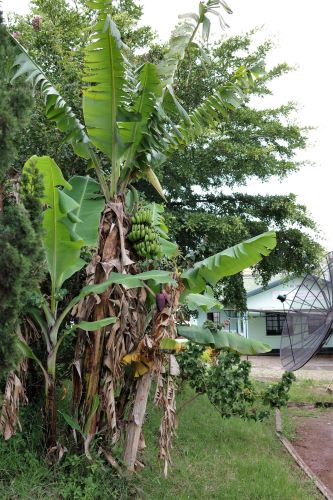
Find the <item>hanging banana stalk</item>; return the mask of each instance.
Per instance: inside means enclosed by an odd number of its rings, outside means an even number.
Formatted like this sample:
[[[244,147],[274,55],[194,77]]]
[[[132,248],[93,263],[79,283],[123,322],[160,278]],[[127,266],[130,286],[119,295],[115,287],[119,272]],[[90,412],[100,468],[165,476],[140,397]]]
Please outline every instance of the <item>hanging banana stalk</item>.
[[[170,365],[170,355],[166,355],[161,351],[161,346],[164,339],[173,339],[177,336],[176,323],[176,315],[179,304],[179,299],[184,287],[182,283],[178,282],[177,287],[166,286],[164,290],[160,293],[164,298],[164,303],[161,309],[161,300],[156,299],[156,308],[153,320],[151,333],[143,338],[135,351],[124,358],[124,362],[132,363],[135,371],[139,368],[137,364],[144,364],[146,367],[146,373],[139,380],[137,386],[136,396],[128,423],[127,428],[123,459],[129,471],[134,471],[137,463],[137,455],[139,447],[140,439],[143,435],[142,427],[153,374],[160,382],[166,361]],[[164,437],[166,433],[171,437],[176,421],[169,418],[170,410],[170,403],[175,404],[175,398],[171,402],[169,397],[155,398],[155,403],[159,406],[165,409],[165,413],[161,429],[160,452],[161,458],[165,459],[166,465],[169,459],[169,447],[170,443],[165,441]],[[168,383],[169,387],[168,391],[170,396],[171,378],[169,378]],[[175,416],[175,406],[172,411]],[[168,368],[169,373],[169,377],[172,377]],[[161,450],[166,450],[166,454]],[[159,383],[157,386],[160,389]]]

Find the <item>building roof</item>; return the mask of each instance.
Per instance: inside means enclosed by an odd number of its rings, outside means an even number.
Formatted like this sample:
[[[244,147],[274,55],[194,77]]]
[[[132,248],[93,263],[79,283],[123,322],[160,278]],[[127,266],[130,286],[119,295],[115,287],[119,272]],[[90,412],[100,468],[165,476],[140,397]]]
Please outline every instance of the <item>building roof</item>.
[[[252,290],[247,293],[247,297],[250,297],[280,285],[281,284],[287,281],[288,280],[284,277],[285,278],[280,278],[270,282],[267,286],[261,286],[256,288]]]

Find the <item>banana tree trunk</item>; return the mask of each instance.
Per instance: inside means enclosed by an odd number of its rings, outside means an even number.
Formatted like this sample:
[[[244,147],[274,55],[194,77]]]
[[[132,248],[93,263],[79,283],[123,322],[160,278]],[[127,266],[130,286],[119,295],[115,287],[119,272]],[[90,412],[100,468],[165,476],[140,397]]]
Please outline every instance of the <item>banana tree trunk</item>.
[[[123,460],[127,468],[130,472],[134,472],[140,440],[144,418],[146,411],[147,403],[152,380],[152,371],[150,371],[140,378],[137,384],[137,389],[133,407],[127,428],[126,438],[124,450]]]
[[[81,425],[89,439],[103,426],[107,428],[107,432],[112,442],[118,434],[115,387],[123,382],[123,370],[121,361],[125,354],[131,351],[140,337],[140,333],[143,329],[144,321],[144,305],[147,293],[142,289],[129,290],[119,285],[113,285],[104,293],[100,296],[91,296],[85,299],[79,306],[76,312],[80,319],[96,321],[109,316],[117,316],[117,322],[109,329],[104,328],[93,332],[89,332],[89,336],[84,332],[80,333],[77,341],[73,374],[73,406]],[[87,284],[104,282],[111,271],[126,272],[136,272],[133,261],[129,257],[129,251],[126,247],[125,238],[130,226],[130,222],[125,213],[123,199],[120,197],[107,204],[101,219],[98,251],[93,260],[92,264],[87,267]],[[99,408],[92,416],[91,412],[93,401],[97,394],[101,403]]]
[[[45,390],[45,407],[44,411],[45,425],[45,441],[47,449],[54,449],[57,445],[57,416],[55,392],[55,378],[49,374]]]
[[[91,436],[96,432],[97,428],[98,412],[93,415],[89,421],[89,429],[84,425],[88,422],[88,418],[94,401],[94,397],[100,393],[100,387],[103,359],[105,332],[105,328],[89,333],[89,344],[86,349],[83,368],[85,391],[80,410],[81,412],[81,421],[87,435]],[[102,319],[106,316],[103,297],[101,304],[97,305],[94,317],[95,321]]]
[[[0,216],[3,212],[4,204],[3,196],[4,197],[3,195],[4,191],[3,186],[0,185]]]
[[[55,385],[56,373],[56,351],[53,347],[48,355],[47,364],[47,373],[45,373],[45,405],[44,409],[45,429],[45,443],[48,450],[54,449],[57,445],[57,418],[56,395]]]
[[[168,359],[159,353],[155,358],[154,366],[148,373],[144,375],[137,381],[136,394],[130,418],[128,423],[123,458],[124,463],[130,472],[134,472],[136,467],[137,457],[147,404],[153,373],[157,374],[160,380],[163,363]],[[179,303],[179,299],[182,289],[182,283],[175,289],[165,286],[165,305],[162,311],[156,313],[154,320],[150,338],[155,347],[158,347],[162,339],[167,337],[174,338],[176,334],[176,329],[175,316]],[[167,453],[162,456],[166,458],[166,464],[169,459],[169,447],[171,444],[171,439],[174,429],[173,422],[169,425],[170,408],[173,411],[168,401],[170,388],[166,388],[167,395],[164,394],[164,388],[162,383],[162,391],[157,390],[159,397],[155,397],[155,403],[166,410],[163,419],[160,430],[168,439],[165,446],[165,439],[160,440],[160,446],[166,449]],[[175,403],[174,396],[175,392],[173,387],[173,396],[172,404]]]

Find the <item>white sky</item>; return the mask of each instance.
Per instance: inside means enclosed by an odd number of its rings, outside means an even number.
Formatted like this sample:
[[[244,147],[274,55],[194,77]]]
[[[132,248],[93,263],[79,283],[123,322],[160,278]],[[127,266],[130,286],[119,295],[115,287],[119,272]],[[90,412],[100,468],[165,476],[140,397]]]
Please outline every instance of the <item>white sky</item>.
[[[272,179],[266,185],[254,181],[249,183],[247,191],[253,194],[257,193],[284,194],[291,192],[297,193],[299,203],[305,204],[323,230],[324,244],[328,250],[333,250],[333,229],[330,203],[332,199],[333,177],[331,162],[331,141],[333,142],[333,124],[332,59],[331,51],[332,37],[333,1],[329,0],[265,0],[227,0],[234,13],[231,17],[226,15],[231,33],[240,33],[258,26],[263,26],[263,36],[273,37],[278,46],[273,51],[269,63],[287,62],[298,67],[296,71],[274,83],[274,97],[267,99],[267,106],[279,105],[291,100],[299,102],[300,108],[297,118],[300,124],[318,127],[311,134],[311,146],[298,158],[317,163],[315,167],[307,166],[281,183]],[[197,10],[198,0],[141,0],[145,10],[144,23],[149,24],[158,32],[162,40],[166,40],[177,19],[178,14]],[[28,0],[2,0],[4,12],[12,11],[24,14],[28,9]]]

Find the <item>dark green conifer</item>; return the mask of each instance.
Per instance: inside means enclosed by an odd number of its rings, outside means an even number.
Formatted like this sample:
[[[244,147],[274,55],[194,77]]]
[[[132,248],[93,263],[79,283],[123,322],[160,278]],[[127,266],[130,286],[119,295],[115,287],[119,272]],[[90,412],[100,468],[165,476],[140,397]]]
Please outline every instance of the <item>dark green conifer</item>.
[[[0,11],[0,381],[4,379],[8,371],[16,366],[19,355],[16,348],[16,332],[32,294],[37,288],[43,274],[43,263],[44,259],[41,247],[40,233],[42,208],[38,198],[41,188],[41,181],[36,172],[32,173],[34,177],[34,183],[29,188],[27,181],[23,179],[22,192],[22,201],[26,204],[26,208],[18,200],[19,194],[12,180],[17,178],[22,166],[15,164],[17,148],[22,134],[27,134],[31,101],[30,92],[25,85],[19,82],[14,85],[10,83],[12,66],[15,54]]]

